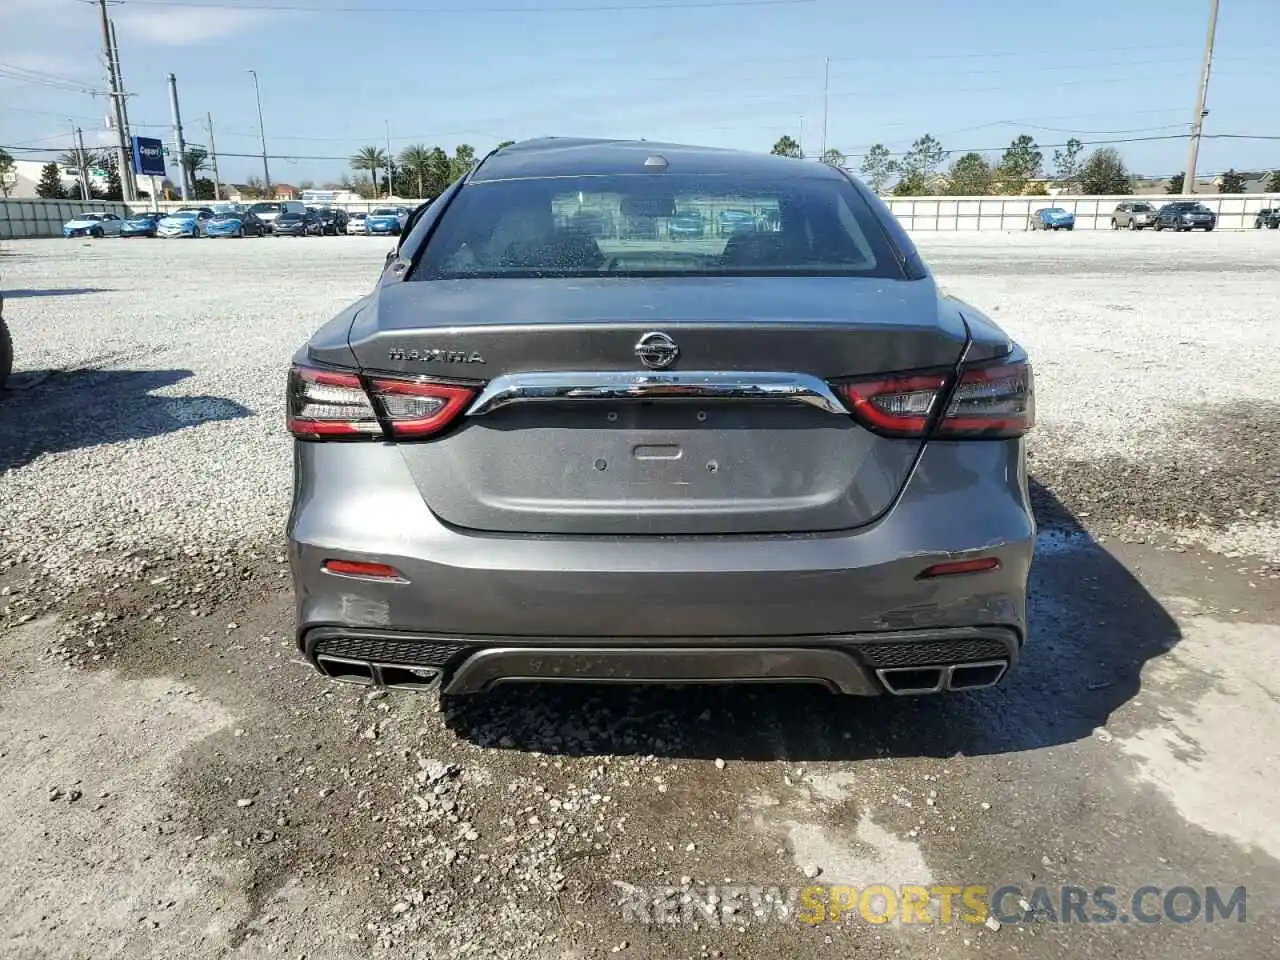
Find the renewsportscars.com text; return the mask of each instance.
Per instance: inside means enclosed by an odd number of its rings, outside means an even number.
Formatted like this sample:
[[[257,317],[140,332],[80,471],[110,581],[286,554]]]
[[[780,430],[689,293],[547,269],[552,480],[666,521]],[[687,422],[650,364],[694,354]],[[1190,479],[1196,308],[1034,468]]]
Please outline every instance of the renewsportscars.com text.
[[[742,885],[645,887],[616,882],[624,892],[619,901],[624,919],[651,924],[703,923],[740,925],[748,922],[821,924],[863,922],[871,924],[985,924],[991,919],[1003,923],[1124,924],[1246,922],[1246,887],[1143,885],[1126,892],[1112,886],[939,885],[871,885],[863,888],[841,885],[774,886]]]

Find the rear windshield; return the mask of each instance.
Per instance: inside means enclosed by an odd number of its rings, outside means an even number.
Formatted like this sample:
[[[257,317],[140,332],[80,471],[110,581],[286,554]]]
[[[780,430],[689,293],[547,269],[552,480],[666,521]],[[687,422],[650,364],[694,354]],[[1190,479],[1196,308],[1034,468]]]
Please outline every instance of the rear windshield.
[[[874,212],[848,181],[828,176],[794,175],[770,178],[705,175],[618,175],[473,182],[464,186],[443,214],[411,279],[429,280],[474,277],[796,275],[867,276],[900,279],[905,275]]]
[[[376,216],[397,216],[397,210],[390,208],[378,208],[373,211],[371,215]]]

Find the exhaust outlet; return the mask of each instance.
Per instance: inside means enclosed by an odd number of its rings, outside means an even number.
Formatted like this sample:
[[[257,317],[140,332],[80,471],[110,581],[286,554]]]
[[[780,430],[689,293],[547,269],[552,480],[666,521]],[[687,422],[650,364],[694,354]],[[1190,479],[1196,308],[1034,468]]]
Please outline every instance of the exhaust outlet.
[[[1008,667],[1007,660],[878,669],[876,674],[889,692],[898,695],[918,695],[938,693],[944,691],[963,691],[981,689],[992,686],[999,682]]]
[[[1008,666],[1007,661],[991,661],[987,662],[960,664],[950,668],[947,689],[953,691],[981,689],[992,686],[999,682]]]
[[[898,695],[914,695],[938,693],[945,688],[947,668],[942,666],[924,666],[920,667],[886,668],[878,669],[876,674],[889,692]]]
[[[336,681],[364,685],[370,685],[376,682],[372,665],[366,662],[317,654],[316,663],[320,671],[327,677]]]
[[[408,666],[400,664],[372,664],[376,684],[385,688],[430,692],[440,685],[441,678],[441,670],[430,667]]]

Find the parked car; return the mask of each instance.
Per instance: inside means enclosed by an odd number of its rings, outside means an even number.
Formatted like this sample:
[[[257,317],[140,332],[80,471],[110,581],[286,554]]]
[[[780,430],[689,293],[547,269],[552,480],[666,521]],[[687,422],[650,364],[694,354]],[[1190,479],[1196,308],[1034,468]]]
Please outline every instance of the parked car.
[[[284,213],[294,213],[303,214],[307,211],[305,205],[299,201],[259,201],[250,205],[248,209],[270,228],[273,228],[275,220]]]
[[[1156,209],[1151,203],[1144,201],[1129,201],[1118,204],[1113,212],[1110,223],[1113,230],[1124,228],[1132,230],[1140,230],[1154,225],[1157,215]]]
[[[3,315],[4,300],[2,291],[0,291],[0,389],[4,388],[12,372],[14,360],[14,352],[11,334]]]
[[[1027,580],[1036,533],[1028,489],[1024,436],[1033,423],[1033,377],[1026,352],[981,311],[942,292],[909,237],[883,202],[845,170],[770,156],[654,143],[548,140],[505,146],[452,186],[431,231],[413,230],[376,290],[332,319],[296,352],[287,381],[287,425],[295,441],[288,555],[297,599],[296,640],[309,662],[334,679],[463,695],[522,680],[733,681],[800,680],[852,695],[929,693],[990,687],[1020,658],[1026,637]],[[557,225],[555,213],[581,196],[592,206],[615,203],[623,217],[666,219],[710,194],[743,204],[777,203],[779,230],[735,234],[717,249],[694,251],[664,230],[608,258],[596,239]],[[669,170],[653,175],[654,155],[669,159]]]
[[[278,216],[273,224],[273,232],[279,236],[319,236],[323,234],[323,224],[315,212],[307,211],[303,213],[285,213]]]
[[[1255,216],[1254,227],[1260,229],[1265,226],[1270,229],[1275,229],[1280,228],[1280,207],[1261,208]]]
[[[345,209],[333,207],[316,209],[312,211],[319,220],[322,226],[322,233],[326,234],[339,235],[346,231],[348,218]]]
[[[184,207],[170,213],[163,217],[157,225],[157,236],[164,238],[199,238],[204,235],[206,223],[214,216],[213,210],[207,207]]]
[[[593,210],[577,211],[569,220],[567,226],[597,239],[612,238],[614,234],[613,218],[604,212]],[[408,224],[405,229],[409,229]]]
[[[1038,209],[1031,217],[1031,230],[1073,230],[1075,221],[1074,215],[1065,209],[1058,207],[1051,207]]]
[[[242,238],[247,236],[262,237],[270,232],[267,224],[246,209],[241,211],[232,209],[215,213],[206,223],[204,229],[207,237],[233,237]]]
[[[372,235],[399,235],[408,216],[402,217],[398,208],[390,207],[380,207],[374,209],[366,218],[365,223],[367,232]]]
[[[397,259],[404,244],[411,234],[414,228],[431,206],[434,201],[425,201],[413,209],[400,234],[395,247],[387,253],[384,263],[384,270],[390,267],[393,262]]]
[[[720,211],[718,218],[718,227],[720,236],[729,236],[741,232],[753,232],[758,228],[755,216],[747,211],[730,209]]]
[[[349,215],[346,226],[345,231],[348,235],[368,234],[368,230],[366,221],[368,214],[365,212],[354,212]]]
[[[1175,201],[1166,204],[1159,209],[1154,225],[1157,231],[1172,229],[1176,231],[1202,229],[1208,232],[1213,230],[1216,225],[1216,215],[1203,204],[1193,201]]]
[[[82,212],[63,225],[63,236],[68,238],[85,236],[99,238],[106,236],[116,236],[120,234],[123,221],[121,217],[113,213],[95,212]]]
[[[121,238],[138,237],[154,238],[157,233],[157,227],[164,214],[156,212],[146,212],[138,214],[134,214],[123,220],[120,230]]]
[[[668,220],[668,231],[670,236],[674,238],[690,239],[701,238],[705,231],[705,225],[701,214],[695,210],[678,211],[678,212]]]

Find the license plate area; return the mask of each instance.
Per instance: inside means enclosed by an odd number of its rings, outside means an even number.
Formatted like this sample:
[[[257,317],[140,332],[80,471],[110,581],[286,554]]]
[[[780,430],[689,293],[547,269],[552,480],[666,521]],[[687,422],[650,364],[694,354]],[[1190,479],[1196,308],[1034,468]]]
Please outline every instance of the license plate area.
[[[906,478],[919,447],[918,441],[881,438],[859,427],[853,419],[805,406],[754,402],[644,402],[584,401],[514,406],[474,419],[441,441],[400,446],[428,506],[446,522],[473,529],[560,533],[704,533],[801,531],[847,529],[871,519],[887,506]]]

